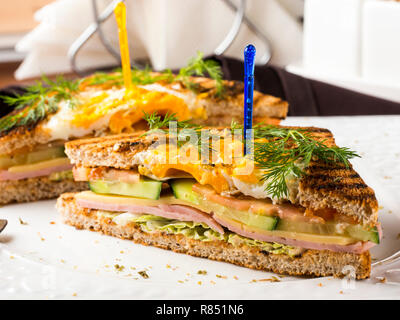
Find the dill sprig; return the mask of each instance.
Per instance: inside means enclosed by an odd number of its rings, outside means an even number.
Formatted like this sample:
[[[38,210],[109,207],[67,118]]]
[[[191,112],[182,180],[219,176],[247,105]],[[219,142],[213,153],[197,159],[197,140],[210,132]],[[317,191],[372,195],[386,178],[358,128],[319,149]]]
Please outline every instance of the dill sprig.
[[[194,137],[192,136],[195,135],[195,139],[194,143],[200,155],[208,157],[206,159],[202,159],[205,164],[209,164],[210,152],[216,152],[212,148],[212,139],[221,137],[209,131],[204,132],[208,134],[202,135],[203,126],[192,123],[188,120],[179,121],[175,113],[171,113],[171,114],[167,112],[165,116],[161,116],[156,113],[148,114],[144,112],[144,118],[147,122],[150,130],[143,135],[148,135],[156,131],[160,131],[166,134],[168,133],[167,129],[171,121],[176,123],[177,132],[176,139],[177,147],[179,148],[183,146],[190,141],[190,137]]]
[[[176,122],[178,130],[179,129],[183,129],[192,128],[196,130],[197,129],[201,129],[202,127],[198,125],[192,123],[188,120],[179,121],[177,117],[176,113],[171,113],[167,112],[164,116],[158,115],[157,111],[150,114],[149,114],[144,111],[143,112],[144,116],[144,120],[148,123],[150,130],[164,129],[168,128],[170,122]]]
[[[141,69],[133,68],[131,73],[133,85],[145,85],[163,81],[170,83],[177,81],[181,82],[186,88],[198,93],[199,85],[191,79],[192,76],[208,76],[215,81],[216,89],[215,96],[221,99],[224,93],[224,86],[221,69],[218,63],[212,60],[204,60],[202,52],[198,51],[196,57],[191,58],[185,67],[181,68],[178,74],[173,74],[171,70],[168,69],[160,73],[153,73],[149,66],[146,66],[145,69]],[[122,70],[119,68],[114,70],[111,74],[100,72],[95,73],[89,80],[89,85],[100,85],[106,83],[117,86],[123,85],[123,79]]]
[[[288,180],[292,178],[302,178],[305,174],[305,170],[309,165],[311,161],[322,161],[328,164],[340,163],[347,167],[349,166],[349,159],[360,157],[357,153],[345,147],[331,146],[327,144],[327,140],[316,140],[308,130],[299,128],[286,128],[272,125],[258,124],[253,126],[254,146],[250,155],[251,159],[254,160],[256,167],[265,171],[260,180],[266,182],[266,191],[272,198],[279,199],[289,195]],[[203,127],[192,124],[188,121],[178,121],[175,114],[167,114],[164,118],[154,113],[149,115],[145,114],[145,119],[148,123],[151,130],[167,128],[170,121],[177,121],[178,136],[186,130],[193,128],[199,137],[197,141],[200,153],[204,154],[205,148],[210,150],[209,140],[205,141],[200,138]],[[231,127],[232,134],[236,134],[238,130],[243,130],[243,126],[233,121]],[[207,138],[211,137],[216,134],[211,134]],[[223,135],[218,136],[223,139]]]
[[[204,76],[208,75],[211,79],[215,80],[216,86],[216,97],[222,97],[224,93],[224,89],[222,77],[222,73],[221,69],[219,65],[216,61],[210,60],[204,60],[202,52],[198,51],[196,57],[190,59],[187,66],[180,69],[179,73],[175,79],[183,82],[185,86],[192,90],[196,91],[198,87],[196,83],[192,82],[190,79],[191,76]]]
[[[8,115],[0,119],[0,134],[7,132],[15,127],[32,125],[46,118],[47,115],[54,113],[58,110],[58,103],[62,100],[68,100],[72,108],[78,103],[73,96],[73,93],[77,91],[79,87],[80,80],[74,80],[72,81],[64,79],[62,76],[58,76],[54,81],[43,75],[41,82],[39,81],[35,84],[26,88],[26,92],[23,94],[17,94],[13,96],[0,96],[0,98],[7,104],[14,107],[14,111]]]
[[[254,128],[254,150],[253,155],[256,166],[261,169],[265,170],[262,180],[267,182],[266,190],[274,198],[278,199],[289,195],[287,180],[291,177],[301,178],[305,173],[304,168],[308,167],[311,161],[322,161],[328,164],[341,163],[348,167],[350,162],[348,160],[359,156],[357,153],[345,147],[329,146],[325,144],[326,140],[319,141],[314,139],[310,133],[302,129],[297,129],[285,128],[269,125],[256,125]]]

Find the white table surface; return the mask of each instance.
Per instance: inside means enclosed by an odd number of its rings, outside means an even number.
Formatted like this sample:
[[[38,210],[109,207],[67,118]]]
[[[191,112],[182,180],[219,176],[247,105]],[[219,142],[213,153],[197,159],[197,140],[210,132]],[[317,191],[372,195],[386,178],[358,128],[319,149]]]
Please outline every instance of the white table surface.
[[[290,277],[279,278],[281,282],[252,281],[269,278],[275,274],[246,269],[228,264],[188,256],[141,245],[87,231],[77,231],[73,228],[62,224],[54,207],[55,200],[25,204],[10,205],[0,208],[0,217],[8,220],[9,224],[0,235],[0,299],[79,299],[88,298],[111,299],[316,299],[320,298],[341,299],[400,298],[400,272],[396,271],[400,267],[400,263],[373,268],[371,279],[353,282],[330,278],[319,278],[313,279]],[[363,157],[352,162],[355,168],[369,185],[374,189],[381,207],[380,216],[384,231],[382,244],[372,250],[372,256],[380,260],[400,249],[400,173],[400,116],[369,116],[364,117],[293,117],[283,121],[285,125],[310,125],[328,128],[334,133],[338,145],[347,146],[358,151]],[[150,279],[144,279],[136,273],[146,269]],[[116,271],[115,264],[125,267],[123,271]],[[207,275],[198,275],[197,270],[207,270]],[[19,218],[28,223],[21,225]]]

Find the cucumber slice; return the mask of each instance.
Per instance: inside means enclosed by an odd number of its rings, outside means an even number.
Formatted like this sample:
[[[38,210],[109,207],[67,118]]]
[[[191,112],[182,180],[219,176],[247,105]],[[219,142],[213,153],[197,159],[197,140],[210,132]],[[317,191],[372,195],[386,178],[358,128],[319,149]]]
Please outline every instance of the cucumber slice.
[[[251,227],[255,227],[263,230],[270,231],[275,230],[277,225],[278,225],[279,219],[278,217],[269,216],[247,212],[238,211],[234,210],[229,210],[229,211],[225,213],[225,216],[229,218],[242,223],[247,226]]]
[[[55,147],[43,148],[39,150],[33,151],[28,153],[18,154],[11,156],[4,155],[0,157],[0,169],[7,169],[10,167],[23,165],[32,164],[44,161],[64,157],[66,157],[64,150],[64,146],[57,146]]]
[[[369,230],[367,230],[360,225],[352,225],[347,227],[345,231],[350,237],[364,241],[370,241],[374,243],[379,244],[380,242],[379,233],[376,227],[372,228]]]
[[[106,194],[111,194],[127,196],[135,197],[139,198],[152,199],[156,200],[160,198],[160,195],[162,187],[162,182],[149,179],[143,179],[136,183],[116,182],[99,180],[95,181],[89,181],[89,189],[95,193]]]
[[[274,230],[279,220],[279,218],[243,211],[235,210],[213,202],[204,199],[192,190],[192,186],[197,182],[193,179],[176,179],[169,182],[171,186],[175,198],[189,202],[202,207],[205,212],[212,212],[216,214],[220,217],[226,217],[240,222],[246,225],[257,227],[264,230]]]
[[[193,179],[175,179],[170,181],[170,185],[175,198],[193,203],[193,204],[200,205],[200,196],[192,190],[192,186],[197,182]]]
[[[337,233],[337,223],[328,222],[323,224],[315,223],[299,222],[295,222],[288,220],[280,220],[276,228],[276,230],[292,232],[313,234],[320,235],[332,236],[336,235],[349,237],[357,240],[366,241],[370,241],[379,244],[379,234],[376,228],[368,230],[364,228],[360,225],[350,225],[345,228],[343,232]]]

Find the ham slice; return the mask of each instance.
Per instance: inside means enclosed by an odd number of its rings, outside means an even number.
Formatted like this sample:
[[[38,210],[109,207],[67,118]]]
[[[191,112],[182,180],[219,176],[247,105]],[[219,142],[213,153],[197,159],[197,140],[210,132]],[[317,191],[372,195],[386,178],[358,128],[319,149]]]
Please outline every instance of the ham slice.
[[[0,170],[0,181],[13,180],[19,180],[44,176],[48,176],[52,173],[64,171],[72,169],[73,165],[68,163],[69,164],[55,165],[57,166],[48,167],[41,169],[33,171],[19,172],[10,172],[7,170]]]
[[[136,213],[146,214],[150,214],[170,219],[175,219],[181,221],[190,221],[207,224],[210,228],[222,234],[224,233],[224,229],[209,215],[197,209],[188,206],[180,205],[171,205],[161,204],[156,206],[134,205],[130,204],[106,203],[99,202],[78,198],[77,201],[78,205],[85,208],[112,211]]]
[[[371,242],[362,242],[360,241],[353,244],[347,245],[326,244],[293,239],[285,238],[276,236],[272,236],[254,232],[245,230],[239,227],[230,224],[214,215],[214,219],[221,225],[225,227],[231,231],[245,237],[257,240],[269,242],[274,242],[292,246],[299,247],[307,249],[324,250],[329,250],[337,252],[346,252],[360,254],[372,248],[375,244]]]
[[[219,194],[211,187],[198,184],[194,184],[192,187],[193,191],[201,195],[208,200],[229,208],[241,211],[249,211],[255,213],[262,213],[269,216],[279,216],[279,218],[293,221],[319,223],[324,223],[324,219],[320,217],[311,215],[305,215],[303,210],[291,204],[273,204],[272,201],[267,199],[261,200],[250,198],[238,198],[223,196]]]
[[[140,179],[140,174],[135,170],[121,170],[105,167],[96,167],[92,168],[79,166],[75,166],[73,169],[74,181],[91,181],[95,180],[116,181],[131,183],[138,183]]]

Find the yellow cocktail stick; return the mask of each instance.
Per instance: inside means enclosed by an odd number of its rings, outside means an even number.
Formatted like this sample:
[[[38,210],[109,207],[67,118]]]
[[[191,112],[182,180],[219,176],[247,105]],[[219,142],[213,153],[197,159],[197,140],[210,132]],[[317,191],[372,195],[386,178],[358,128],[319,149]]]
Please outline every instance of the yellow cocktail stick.
[[[132,90],[132,85],[131,70],[129,50],[127,33],[126,24],[126,5],[122,2],[118,2],[114,9],[114,12],[116,19],[118,27],[118,31],[119,39],[121,60],[124,83],[126,88],[126,94]]]

